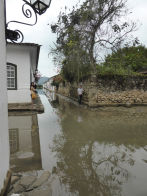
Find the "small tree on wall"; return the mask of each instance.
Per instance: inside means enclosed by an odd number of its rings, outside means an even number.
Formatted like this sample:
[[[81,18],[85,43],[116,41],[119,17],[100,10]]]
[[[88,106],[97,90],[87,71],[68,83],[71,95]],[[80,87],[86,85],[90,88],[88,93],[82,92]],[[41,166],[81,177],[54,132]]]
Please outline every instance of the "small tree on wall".
[[[59,85],[62,81],[63,82],[62,76],[60,75],[58,75],[54,77],[52,82],[51,85],[56,87],[57,91],[59,87]]]

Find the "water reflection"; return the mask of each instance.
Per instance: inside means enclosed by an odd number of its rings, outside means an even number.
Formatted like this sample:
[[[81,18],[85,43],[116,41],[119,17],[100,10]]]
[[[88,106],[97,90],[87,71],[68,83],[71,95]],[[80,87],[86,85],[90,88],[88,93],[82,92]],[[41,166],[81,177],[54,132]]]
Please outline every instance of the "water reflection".
[[[147,188],[146,184],[147,178],[147,114],[147,108],[143,107],[131,108],[102,108],[97,111],[92,111],[77,104],[54,94],[48,93],[48,99],[41,93],[41,99],[45,108],[45,113],[36,115],[37,114],[9,115],[9,121],[11,152],[11,166],[14,171],[19,171],[38,170],[42,169],[52,171],[55,178],[52,183],[52,195],[55,196],[105,196],[147,196]]]
[[[81,196],[112,196],[118,195],[123,196],[128,196],[147,195],[146,181],[147,179],[147,161],[145,160],[147,156],[147,148],[146,144],[147,138],[147,108],[133,108],[127,109],[123,108],[119,108],[97,111],[90,111],[81,107],[77,108],[72,104],[58,97],[58,108],[56,105],[56,112],[60,119],[61,133],[56,135],[54,138],[54,143],[51,147],[52,151],[57,153],[57,167],[54,171],[60,176],[62,183],[68,186],[71,192]]]
[[[9,130],[10,150],[10,155],[11,153],[10,161],[11,169],[15,172],[24,171],[28,171],[33,169],[38,170],[42,168],[41,158],[40,147],[38,122],[37,115],[35,114],[29,114],[29,113],[25,115],[20,113],[9,113]]]

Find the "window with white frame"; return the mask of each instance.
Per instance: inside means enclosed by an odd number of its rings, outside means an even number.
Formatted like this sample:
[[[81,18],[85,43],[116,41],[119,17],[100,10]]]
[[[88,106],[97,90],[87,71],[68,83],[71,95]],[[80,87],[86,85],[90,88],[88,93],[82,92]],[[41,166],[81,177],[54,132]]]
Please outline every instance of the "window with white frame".
[[[16,65],[9,63],[7,63],[7,88],[11,90],[18,88],[16,86],[17,83],[16,80],[16,70],[17,72],[16,67],[17,69]]]

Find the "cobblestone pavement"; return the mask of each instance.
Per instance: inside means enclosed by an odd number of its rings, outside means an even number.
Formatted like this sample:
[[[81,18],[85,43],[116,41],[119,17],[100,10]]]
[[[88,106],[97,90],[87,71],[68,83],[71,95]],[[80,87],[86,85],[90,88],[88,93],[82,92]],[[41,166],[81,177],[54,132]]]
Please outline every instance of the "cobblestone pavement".
[[[20,173],[13,174],[11,180],[11,185],[8,194],[8,196],[51,196],[52,194],[51,183],[53,182],[54,178],[54,176],[48,171],[40,170],[42,171],[34,171],[30,172]]]

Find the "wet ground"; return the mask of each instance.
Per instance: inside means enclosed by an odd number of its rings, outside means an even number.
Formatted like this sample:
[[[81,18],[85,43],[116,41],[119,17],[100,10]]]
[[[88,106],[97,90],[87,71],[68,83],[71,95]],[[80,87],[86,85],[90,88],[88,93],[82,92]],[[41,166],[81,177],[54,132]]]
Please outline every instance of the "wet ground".
[[[41,187],[41,189],[49,185],[49,190],[48,195],[59,196],[143,196],[147,196],[147,188],[146,184],[147,180],[147,107],[126,108],[122,107],[108,108],[99,108],[95,110],[90,109],[85,106],[78,105],[77,103],[51,93],[47,93],[47,97],[41,92],[40,97],[45,109],[44,114],[28,113],[9,113],[9,129],[11,152],[11,170],[18,176],[22,174],[34,176],[34,180],[38,179],[41,175],[48,176],[48,183]],[[29,190],[25,195],[29,195]]]

